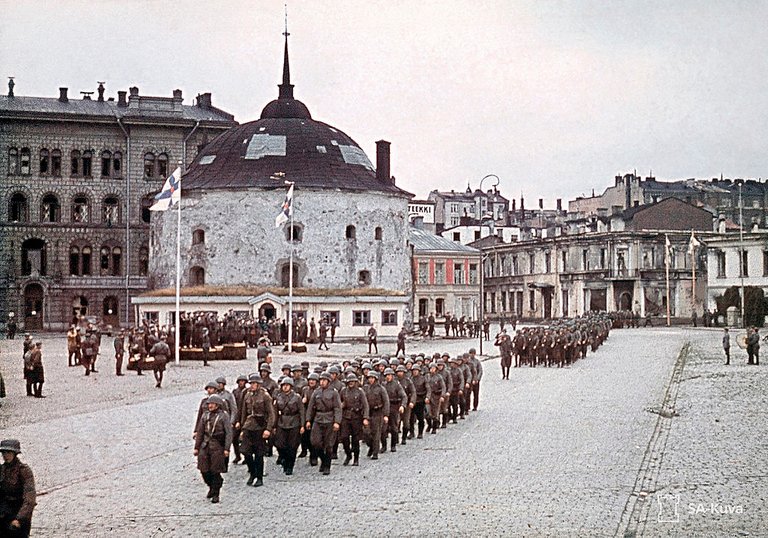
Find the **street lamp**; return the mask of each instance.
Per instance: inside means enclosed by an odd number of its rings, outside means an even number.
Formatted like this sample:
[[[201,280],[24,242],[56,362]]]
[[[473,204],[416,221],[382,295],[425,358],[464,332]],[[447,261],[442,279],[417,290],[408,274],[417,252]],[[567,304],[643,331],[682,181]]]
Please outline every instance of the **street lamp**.
[[[493,174],[489,174],[480,179],[480,183],[478,189],[479,191],[483,192],[482,187],[484,181],[489,178],[493,178],[495,179],[495,183],[493,183],[494,192],[496,192],[496,188],[497,188],[500,182],[500,178],[497,175]],[[492,212],[492,207],[491,210]],[[481,213],[482,215],[482,210]]]
[[[484,266],[487,255],[483,256],[481,253],[480,276],[480,296],[479,319],[481,327],[479,336],[480,340],[479,347],[480,355],[483,355],[484,323],[485,314],[484,309]],[[482,187],[485,180],[489,178],[494,178],[496,182],[492,184],[495,192],[500,182],[500,178],[495,174],[488,174],[481,178],[478,189],[483,192]],[[480,227],[482,232],[482,230],[484,215],[480,215]],[[489,230],[492,234],[493,228],[489,223]],[[493,215],[491,215],[491,222],[493,222]]]

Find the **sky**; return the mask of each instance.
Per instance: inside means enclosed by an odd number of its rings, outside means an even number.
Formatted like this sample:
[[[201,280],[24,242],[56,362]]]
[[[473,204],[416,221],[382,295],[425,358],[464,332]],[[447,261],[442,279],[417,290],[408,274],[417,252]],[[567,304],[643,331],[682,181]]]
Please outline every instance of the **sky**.
[[[307,105],[313,117],[348,133],[375,161],[375,140],[392,142],[392,172],[399,186],[423,198],[432,190],[477,188],[482,177],[492,173],[501,178],[498,187],[507,198],[544,199],[544,207],[611,186],[615,175],[634,172],[662,180],[723,177],[768,178],[766,163],[768,84],[768,1],[670,1],[424,0],[303,0],[288,2],[289,50],[295,97]],[[0,77],[15,76],[16,95],[57,97],[59,86],[67,86],[71,95],[96,89],[97,81],[106,81],[107,97],[135,85],[143,95],[171,96],[173,89],[183,89],[186,105],[199,93],[212,92],[214,105],[233,114],[239,123],[257,120],[264,105],[276,97],[282,69],[284,2],[267,0],[87,0],[0,0]],[[495,180],[489,177],[482,187],[487,190]]]

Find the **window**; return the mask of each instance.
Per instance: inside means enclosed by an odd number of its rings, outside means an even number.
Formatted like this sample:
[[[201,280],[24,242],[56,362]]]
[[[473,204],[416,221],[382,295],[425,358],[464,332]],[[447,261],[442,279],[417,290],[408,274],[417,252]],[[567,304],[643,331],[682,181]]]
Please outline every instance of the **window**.
[[[103,308],[102,312],[103,316],[117,316],[119,313],[119,304],[117,298],[113,296],[109,296],[104,298],[103,303]]]
[[[567,251],[563,251],[561,252],[562,272],[566,272],[567,270]]]
[[[475,230],[474,233],[474,240],[478,240],[481,239],[481,231],[479,230]]]
[[[76,245],[70,247],[69,265],[70,275],[76,276],[89,275],[91,274],[91,248],[87,246],[80,247]]]
[[[168,173],[168,157],[166,153],[161,153],[157,158],[157,175],[162,178],[167,178],[169,174]]]
[[[52,175],[56,177],[60,177],[62,173],[62,158],[60,150],[56,149],[51,152],[51,171]]]
[[[465,284],[464,271],[464,265],[461,263],[454,263],[453,278],[454,284]]]
[[[82,175],[85,177],[92,177],[92,167],[93,153],[90,151],[84,151],[82,158]]]
[[[27,200],[25,195],[17,192],[18,193],[13,194],[10,200],[8,213],[10,222],[28,222],[28,215]]]
[[[455,203],[451,203],[453,204],[450,204],[450,212],[453,213],[459,213],[460,209],[459,208],[459,204]]]
[[[726,259],[725,252],[721,251],[716,252],[717,262],[717,277],[722,278],[726,277]]]
[[[749,277],[749,268],[748,251],[741,251],[740,255],[741,259],[740,270],[740,276],[745,277]]]
[[[331,324],[336,323],[337,327],[340,323],[341,318],[340,315],[340,311],[332,311],[320,310],[320,319],[328,320],[326,321]]]
[[[110,248],[105,246],[100,249],[100,264],[101,274],[104,275],[109,273],[110,265]]]
[[[352,311],[353,317],[353,326],[368,326],[371,324],[370,317],[370,310],[366,310],[362,311]]]
[[[600,268],[602,269],[606,269],[607,250],[608,249],[602,248],[600,250]]]
[[[120,276],[121,272],[122,251],[121,247],[112,247],[111,268],[111,276]]]
[[[470,264],[469,267],[469,283],[472,284],[477,284],[479,283],[478,278],[478,265],[476,264]]]
[[[451,217],[450,220],[449,226],[451,227],[458,226],[460,222],[460,218],[458,217]]]
[[[39,171],[40,175],[48,175],[50,168],[50,155],[48,149],[41,149],[40,154]]]
[[[507,296],[506,292],[502,291],[500,294],[501,304],[501,308],[499,309],[503,312],[507,310],[507,306],[506,297]]]
[[[369,286],[371,283],[371,279],[370,272],[366,270],[363,270],[358,273],[358,284],[361,286]]]
[[[147,321],[149,325],[155,325],[158,323],[159,317],[159,312],[157,311],[143,311],[143,319]]]
[[[111,173],[112,156],[111,151],[105,150],[101,152],[101,177],[110,177]]]
[[[290,276],[291,272],[289,263],[284,263],[281,268],[280,275],[281,287],[285,288],[289,288],[291,283],[290,280]],[[297,264],[293,263],[293,286],[297,286],[299,282],[299,272]]]
[[[150,152],[146,152],[144,156],[144,175],[146,178],[150,178],[154,177],[155,173],[155,163],[156,159],[154,154]]]
[[[440,317],[444,316],[445,308],[444,309],[445,302],[443,298],[436,298],[435,301],[435,316]]]
[[[296,243],[302,241],[303,237],[303,227],[299,224],[294,223],[292,226],[288,225],[285,229],[287,241]]]
[[[445,271],[443,263],[435,263],[435,277],[434,284],[445,284]]]
[[[589,268],[588,250],[586,249],[583,250],[582,251],[582,267],[584,271],[588,271],[590,269]]]
[[[205,286],[205,269],[199,266],[195,266],[190,269],[189,276],[189,285],[194,287],[195,286]]]
[[[48,223],[60,222],[60,205],[57,197],[53,194],[48,194],[43,197],[41,205],[41,222]]]
[[[379,241],[382,240],[383,236],[383,232],[381,227],[376,227],[375,230],[375,240]]]
[[[418,262],[418,284],[428,284],[428,262]]]
[[[31,153],[29,148],[22,148],[21,150],[20,169],[20,173],[23,175],[31,175]]]
[[[201,229],[197,229],[193,231],[192,236],[192,243],[193,245],[197,245],[204,244],[205,242],[205,231]]]
[[[122,177],[122,152],[115,152],[112,157],[112,177]]]
[[[452,240],[456,242],[461,242],[461,233],[459,232],[453,232],[452,236],[453,238]]]
[[[518,275],[519,273],[519,267],[518,258],[515,254],[515,256],[512,256],[512,275]]]
[[[148,249],[145,245],[139,248],[139,276],[147,276],[148,272],[148,264],[149,260]]]
[[[87,223],[89,220],[89,213],[88,200],[85,196],[79,195],[74,198],[72,208],[72,222],[79,223]]]
[[[86,276],[92,273],[91,269],[92,249],[88,246],[82,248],[81,274]]]
[[[546,274],[551,272],[551,253],[546,251],[545,256],[545,270]]]
[[[45,276],[47,267],[46,258],[46,243],[41,239],[34,238],[25,240],[22,244],[21,263],[22,261],[22,275],[27,276]]]
[[[103,203],[102,217],[103,222],[108,226],[119,223],[119,200],[115,197],[106,197]]]
[[[73,150],[70,155],[70,160],[71,164],[70,169],[70,176],[80,176],[81,154],[79,150]]]
[[[150,207],[153,205],[154,201],[153,197],[149,195],[142,197],[141,204],[141,217],[143,222],[148,224],[150,223],[151,215]]]
[[[346,231],[345,233],[346,239],[350,240],[354,240],[356,237],[356,229],[354,225],[349,225],[346,227]]]
[[[763,251],[763,276],[768,276],[768,251]]]
[[[19,175],[19,154],[17,148],[9,148],[8,169],[8,175]]]
[[[398,310],[382,310],[381,315],[381,326],[398,326]]]
[[[529,273],[532,274],[535,272],[535,254],[530,252],[529,257]]]
[[[531,310],[535,310],[535,291],[530,289],[529,294],[529,309]]]
[[[80,275],[80,248],[76,246],[72,246],[70,249],[69,260],[70,275]]]

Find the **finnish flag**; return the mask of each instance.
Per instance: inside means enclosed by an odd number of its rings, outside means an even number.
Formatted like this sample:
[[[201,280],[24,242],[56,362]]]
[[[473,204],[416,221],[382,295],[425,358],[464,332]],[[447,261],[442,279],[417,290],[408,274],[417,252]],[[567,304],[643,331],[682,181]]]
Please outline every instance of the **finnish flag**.
[[[149,209],[152,211],[165,211],[181,200],[181,169],[179,166],[166,180],[162,190],[155,197],[155,202]]]

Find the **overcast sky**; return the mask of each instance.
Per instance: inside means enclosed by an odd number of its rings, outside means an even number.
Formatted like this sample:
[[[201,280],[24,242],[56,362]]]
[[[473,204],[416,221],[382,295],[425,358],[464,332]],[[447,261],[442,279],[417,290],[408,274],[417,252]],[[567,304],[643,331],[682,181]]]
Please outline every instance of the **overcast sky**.
[[[289,2],[290,59],[295,96],[306,104],[314,117],[348,133],[374,161],[376,139],[392,141],[392,172],[400,186],[422,198],[430,191],[475,188],[486,173],[499,175],[501,191],[510,198],[545,199],[545,205],[608,187],[615,175],[634,171],[664,179],[768,176],[766,164],[768,57],[768,2],[754,1],[489,1],[304,0]],[[234,114],[239,123],[257,120],[264,105],[276,97],[282,66],[283,1],[57,0],[0,0],[0,76],[16,76],[16,95],[57,97],[59,85],[70,87],[70,95],[96,90],[96,81],[105,80],[108,97],[135,84],[142,94],[170,96],[173,89],[182,88],[188,105],[197,93],[211,91],[214,105]]]

